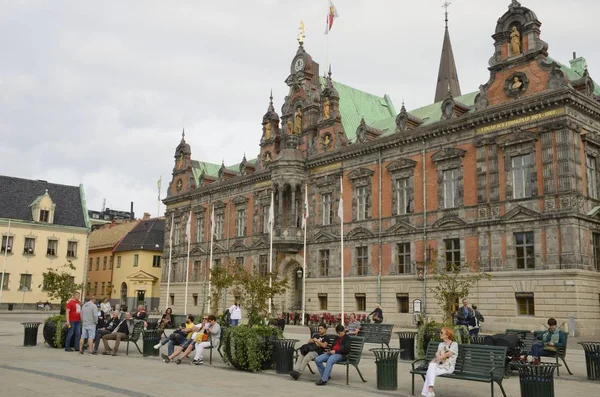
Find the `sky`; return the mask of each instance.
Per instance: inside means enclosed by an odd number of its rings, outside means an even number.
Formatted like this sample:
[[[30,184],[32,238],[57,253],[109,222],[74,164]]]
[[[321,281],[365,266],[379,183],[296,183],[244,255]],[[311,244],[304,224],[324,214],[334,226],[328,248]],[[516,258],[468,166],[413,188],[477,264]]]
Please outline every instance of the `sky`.
[[[339,15],[328,38],[324,33],[328,0],[161,0],[95,1],[0,0],[0,174],[72,185],[84,184],[89,209],[101,210],[104,200],[110,209],[128,210],[133,200],[136,215],[164,213],[164,204],[158,205],[157,179],[162,176],[161,198],[165,198],[175,159],[174,152],[184,127],[194,160],[231,164],[240,162],[245,153],[250,160],[258,154],[262,117],[266,111],[271,89],[278,114],[289,89],[284,83],[298,46],[296,39],[301,19],[306,29],[305,49],[324,70],[328,59],[335,80],[378,96],[389,95],[398,111],[403,100],[409,110],[433,103],[444,30],[443,0],[333,0]],[[497,20],[507,11],[510,0],[454,0],[449,8],[449,27],[462,93],[470,93],[489,80],[488,61],[493,53],[493,35]],[[574,51],[588,61],[590,76],[600,83],[600,54],[597,50],[597,17],[600,13],[598,0],[521,0],[522,5],[534,11],[542,23],[541,38],[549,44],[549,56],[567,65]]]

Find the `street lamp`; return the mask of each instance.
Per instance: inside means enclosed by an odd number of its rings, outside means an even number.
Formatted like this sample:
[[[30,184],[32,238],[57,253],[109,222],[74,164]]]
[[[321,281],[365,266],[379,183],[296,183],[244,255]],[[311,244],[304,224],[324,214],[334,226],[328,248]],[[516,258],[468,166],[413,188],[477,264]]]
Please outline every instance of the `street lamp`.
[[[296,273],[297,278],[302,278],[303,274],[303,270],[301,268],[297,268]]]

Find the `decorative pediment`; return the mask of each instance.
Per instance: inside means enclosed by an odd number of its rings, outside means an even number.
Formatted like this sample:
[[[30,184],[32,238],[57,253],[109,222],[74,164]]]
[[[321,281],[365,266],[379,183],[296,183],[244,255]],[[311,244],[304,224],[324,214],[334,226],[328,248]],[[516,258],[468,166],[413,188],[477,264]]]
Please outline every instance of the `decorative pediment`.
[[[534,132],[528,131],[524,131],[519,129],[515,129],[507,134],[499,137],[497,140],[497,144],[502,147],[524,143],[537,141],[539,138],[539,134]]]
[[[254,249],[269,248],[269,240],[268,242],[267,238],[256,238],[252,243],[251,248]]]
[[[391,235],[402,234],[412,233],[416,231],[418,229],[404,221],[398,220],[395,224],[386,230],[386,233]]]
[[[532,220],[538,218],[541,214],[535,211],[519,205],[514,208],[501,217],[501,221],[505,222],[506,221],[511,221]]]
[[[365,168],[359,168],[354,170],[348,174],[348,179],[353,180],[363,178],[369,178],[373,176],[374,172],[375,171]]]
[[[324,231],[319,231],[311,237],[310,240],[311,243],[316,242],[326,242],[339,241],[339,238],[338,238],[332,234],[329,233]]]
[[[158,279],[158,278],[142,270],[140,270],[128,276],[127,279],[132,281],[143,282],[150,282],[155,283]]]
[[[458,148],[446,148],[439,151],[432,155],[431,160],[435,162],[439,162],[447,160],[456,159],[463,157],[466,153],[466,151]]]
[[[216,253],[221,254],[226,252],[226,250],[221,244],[215,243],[214,242],[213,249],[213,253]]]
[[[327,175],[319,178],[316,180],[316,184],[319,188],[332,185],[338,183],[339,185],[339,175],[335,174],[330,174],[332,175]]]
[[[373,233],[369,230],[363,227],[356,227],[347,234],[346,237],[347,239],[364,238],[369,238],[373,237]]]
[[[478,139],[474,142],[475,147],[479,147],[490,146],[496,145],[496,137],[486,137]]]
[[[386,169],[391,173],[402,170],[407,169],[414,168],[416,164],[416,161],[409,159],[401,158],[397,160],[392,162],[386,166]]]
[[[248,202],[249,198],[243,195],[238,195],[240,196],[236,196],[233,201],[236,206],[245,204]]]
[[[191,256],[200,255],[206,254],[206,250],[203,248],[199,246],[194,248],[190,251],[190,254]]]
[[[587,132],[583,134],[582,133],[581,137],[584,142],[594,145],[600,148],[600,137],[596,134],[589,132]]]
[[[397,116],[395,121],[396,123],[396,132],[400,132],[416,128],[423,123],[423,120],[407,112],[403,102],[400,113]]]
[[[225,207],[226,205],[226,203],[220,200],[218,200],[214,202],[213,205],[215,209],[220,209]]]
[[[446,215],[448,216],[444,216],[436,221],[436,222],[431,226],[435,228],[450,227],[462,227],[467,226],[467,223],[456,215]]]
[[[382,131],[366,124],[364,118],[362,118],[356,132],[356,139],[357,143],[361,143],[367,141],[371,141],[382,135]]]
[[[232,250],[244,250],[248,248],[242,241],[236,241],[231,247]]]

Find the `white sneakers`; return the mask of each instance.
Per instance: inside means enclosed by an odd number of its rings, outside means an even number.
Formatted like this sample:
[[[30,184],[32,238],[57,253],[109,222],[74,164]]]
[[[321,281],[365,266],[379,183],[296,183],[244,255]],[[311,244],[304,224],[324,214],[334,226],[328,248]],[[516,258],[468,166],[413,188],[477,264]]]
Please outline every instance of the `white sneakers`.
[[[429,392],[427,395],[427,397],[435,397],[435,393],[432,391],[433,392]]]
[[[159,343],[153,346],[153,348],[157,350],[160,349],[161,345],[161,343]]]

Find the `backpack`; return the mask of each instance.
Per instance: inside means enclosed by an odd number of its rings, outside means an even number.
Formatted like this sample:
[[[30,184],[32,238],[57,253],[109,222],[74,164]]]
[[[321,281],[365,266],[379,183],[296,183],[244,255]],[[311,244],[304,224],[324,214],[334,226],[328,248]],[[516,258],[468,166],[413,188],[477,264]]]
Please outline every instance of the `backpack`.
[[[484,316],[477,310],[475,310],[475,316],[479,322],[484,322]]]

